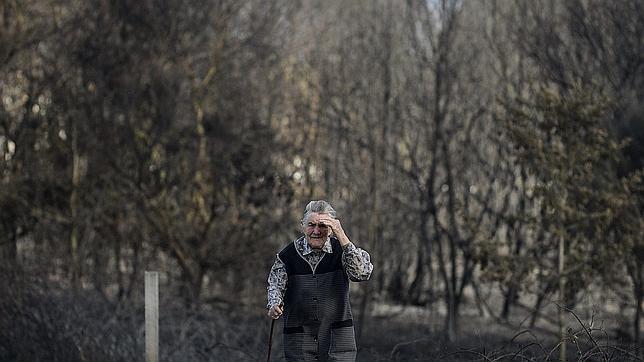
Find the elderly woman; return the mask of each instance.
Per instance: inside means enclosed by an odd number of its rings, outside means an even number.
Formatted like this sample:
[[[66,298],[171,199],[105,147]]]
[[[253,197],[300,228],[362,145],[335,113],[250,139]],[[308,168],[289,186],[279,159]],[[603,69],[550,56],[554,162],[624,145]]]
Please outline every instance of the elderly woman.
[[[368,280],[373,269],[369,254],[356,246],[349,240],[336,216],[336,212],[328,202],[321,200],[310,202],[306,207],[302,221],[303,236],[290,243],[278,253],[268,278],[268,315],[275,320],[284,314],[284,352],[287,361],[355,361],[357,351],[349,298],[349,280],[358,282]]]

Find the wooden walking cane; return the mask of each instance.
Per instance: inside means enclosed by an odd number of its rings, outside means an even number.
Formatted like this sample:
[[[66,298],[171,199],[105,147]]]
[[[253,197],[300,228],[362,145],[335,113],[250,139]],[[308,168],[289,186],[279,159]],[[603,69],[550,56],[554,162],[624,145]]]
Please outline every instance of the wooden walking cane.
[[[268,347],[268,351],[267,362],[270,362],[271,353],[272,343],[273,332],[275,323],[277,319],[272,319],[269,337]],[[283,306],[282,302],[281,304],[280,302],[279,307],[282,308]],[[277,317],[278,319],[280,315],[281,317],[281,311],[280,313]]]
[[[272,343],[273,332],[276,319],[272,319],[269,337],[268,348],[267,362],[270,362],[271,353]]]

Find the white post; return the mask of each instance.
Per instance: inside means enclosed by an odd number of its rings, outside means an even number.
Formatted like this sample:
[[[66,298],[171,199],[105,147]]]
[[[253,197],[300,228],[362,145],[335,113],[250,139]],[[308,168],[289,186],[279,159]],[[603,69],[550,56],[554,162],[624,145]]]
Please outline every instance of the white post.
[[[158,362],[159,358],[159,345],[158,341],[159,339],[158,320],[159,316],[158,309],[158,272],[151,272],[145,271],[145,346],[146,362]]]

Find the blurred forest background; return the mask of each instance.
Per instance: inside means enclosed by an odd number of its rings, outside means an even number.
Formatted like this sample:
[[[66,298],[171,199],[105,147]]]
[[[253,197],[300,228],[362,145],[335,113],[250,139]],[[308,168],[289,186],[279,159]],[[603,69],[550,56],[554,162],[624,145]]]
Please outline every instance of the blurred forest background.
[[[503,357],[548,359],[556,354],[559,329],[566,333],[571,358],[641,358],[644,281],[644,3],[640,0],[492,0],[470,1],[458,0],[192,0],[1,0],[0,11],[0,360],[143,360],[143,271],[161,271],[161,360],[264,360],[270,320],[265,316],[266,278],[277,250],[299,235],[299,220],[309,199],[326,199],[335,206],[350,239],[370,252],[375,268],[370,282],[351,287],[361,360],[498,358]],[[274,352],[281,355],[278,328]]]

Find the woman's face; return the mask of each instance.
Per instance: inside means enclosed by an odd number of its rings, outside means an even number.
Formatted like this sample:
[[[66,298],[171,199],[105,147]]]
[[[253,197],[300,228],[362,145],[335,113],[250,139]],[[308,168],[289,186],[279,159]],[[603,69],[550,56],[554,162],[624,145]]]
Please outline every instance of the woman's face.
[[[325,225],[320,222],[321,214],[315,213],[311,213],[308,218],[308,219],[304,221],[303,227],[303,231],[305,235],[307,241],[310,246],[315,249],[321,249],[330,236],[330,227]]]

